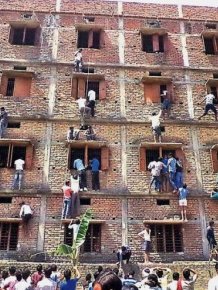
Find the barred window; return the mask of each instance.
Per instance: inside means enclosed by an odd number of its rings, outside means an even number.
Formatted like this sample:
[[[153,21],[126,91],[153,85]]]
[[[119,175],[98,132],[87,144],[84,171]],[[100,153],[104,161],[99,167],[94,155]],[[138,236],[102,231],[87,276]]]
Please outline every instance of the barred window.
[[[17,223],[0,223],[0,250],[11,251],[15,251],[17,248],[18,238],[19,224]]]

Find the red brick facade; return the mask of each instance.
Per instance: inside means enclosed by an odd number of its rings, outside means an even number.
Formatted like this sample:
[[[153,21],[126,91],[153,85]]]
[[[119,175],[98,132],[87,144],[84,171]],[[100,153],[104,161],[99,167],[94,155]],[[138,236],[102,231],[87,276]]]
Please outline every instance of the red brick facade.
[[[210,219],[218,220],[217,202],[210,199],[209,193],[216,185],[216,173],[217,153],[216,149],[218,128],[211,115],[198,122],[204,105],[200,103],[206,93],[206,89],[214,86],[218,88],[218,65],[217,46],[214,54],[206,54],[203,39],[213,36],[218,47],[216,8],[150,4],[145,4],[110,1],[63,0],[33,1],[28,0],[23,4],[18,1],[0,1],[0,74],[1,82],[0,107],[4,106],[8,111],[10,123],[20,122],[20,128],[8,128],[3,139],[0,139],[0,148],[6,144],[18,144],[26,139],[33,152],[27,152],[26,160],[31,165],[25,172],[23,190],[13,192],[11,188],[14,172],[13,168],[0,168],[0,197],[12,197],[11,203],[0,203],[0,222],[8,222],[11,217],[15,223],[19,213],[19,203],[24,200],[34,208],[34,215],[31,225],[30,237],[26,238],[23,228],[19,225],[18,245],[21,251],[39,252],[53,250],[59,243],[64,241],[64,226],[61,221],[62,199],[61,189],[65,180],[71,176],[68,167],[68,145],[66,141],[66,132],[70,126],[79,127],[80,119],[73,89],[73,80],[81,78],[75,74],[73,67],[74,53],[77,49],[78,32],[85,24],[101,30],[101,49],[83,48],[84,65],[94,69],[94,75],[103,77],[107,95],[98,101],[96,109],[96,117],[89,121],[97,133],[99,142],[104,142],[109,150],[109,169],[100,172],[101,192],[91,191],[91,175],[88,171],[88,192],[81,193],[81,197],[91,198],[90,205],[81,205],[82,213],[88,207],[92,207],[94,222],[101,225],[100,250],[93,253],[85,253],[82,258],[86,261],[114,261],[116,248],[126,242],[132,247],[135,260],[142,261],[141,241],[137,234],[143,229],[142,224],[144,220],[163,225],[164,231],[166,222],[170,224],[169,219],[176,224],[174,217],[180,214],[177,197],[170,192],[148,194],[148,186],[150,179],[150,172],[142,169],[139,164],[146,161],[142,159],[140,148],[148,148],[179,149],[182,153],[185,169],[185,180],[190,190],[187,213],[188,223],[177,222],[182,234],[182,251],[174,254],[174,259],[184,260],[191,259],[200,260],[206,258],[208,251],[205,236],[206,225]],[[160,103],[148,104],[145,97],[145,84],[151,72],[160,72],[160,84],[170,81],[173,96],[172,119],[163,119],[162,124],[165,128],[162,145],[158,147],[153,142],[153,138],[148,117],[152,112],[160,110]],[[12,28],[28,27],[37,29],[34,45],[15,45],[10,42]],[[145,34],[152,35],[164,36],[164,52],[148,53],[142,50],[142,39]],[[6,96],[8,78],[14,78],[18,82],[15,96]],[[153,254],[155,259],[169,261],[173,259],[173,253],[163,251]],[[157,205],[157,199],[169,200],[169,205]],[[94,17],[94,22],[87,24],[84,20],[84,16]],[[158,19],[159,23],[154,29],[149,23]],[[19,71],[21,67],[27,67],[23,74]],[[217,28],[205,28],[208,23]]]

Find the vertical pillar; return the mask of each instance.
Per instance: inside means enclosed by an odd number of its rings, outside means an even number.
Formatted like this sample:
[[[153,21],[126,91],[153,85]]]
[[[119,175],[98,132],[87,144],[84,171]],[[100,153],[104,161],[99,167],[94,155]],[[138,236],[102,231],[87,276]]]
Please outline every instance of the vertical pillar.
[[[206,230],[206,220],[204,206],[204,200],[200,199],[198,199],[199,205],[199,211],[200,221],[201,227],[202,239],[203,252],[204,258],[208,259],[209,257],[208,240],[207,242],[206,235],[207,231]]]
[[[41,198],[41,204],[40,208],[39,223],[38,233],[37,246],[37,251],[42,252],[43,252],[44,248],[44,244],[45,228],[46,215],[47,199],[46,195],[42,195]]]

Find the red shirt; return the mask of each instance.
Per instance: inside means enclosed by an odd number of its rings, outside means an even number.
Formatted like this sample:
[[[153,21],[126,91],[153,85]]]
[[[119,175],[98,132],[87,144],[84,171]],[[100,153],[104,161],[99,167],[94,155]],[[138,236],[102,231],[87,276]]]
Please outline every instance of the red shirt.
[[[64,185],[62,188],[64,195],[65,198],[71,198],[71,193],[72,191],[70,186]]]

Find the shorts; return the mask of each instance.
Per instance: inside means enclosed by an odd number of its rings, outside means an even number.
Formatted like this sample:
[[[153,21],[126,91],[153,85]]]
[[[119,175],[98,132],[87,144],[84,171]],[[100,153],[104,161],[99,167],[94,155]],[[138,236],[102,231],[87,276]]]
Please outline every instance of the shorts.
[[[152,128],[153,134],[159,136],[161,136],[161,127],[159,126],[154,127],[156,128]]]
[[[143,246],[143,250],[146,252],[150,252],[151,250],[151,242],[149,241],[144,241]]]
[[[209,110],[213,111],[215,115],[216,113],[217,115],[217,112],[216,107],[212,104],[206,104],[205,109],[205,114],[207,114]]]
[[[182,199],[180,200],[179,201],[179,206],[187,206],[187,199]]]

